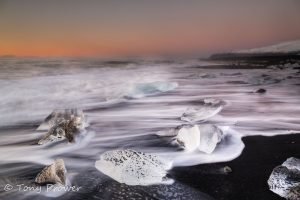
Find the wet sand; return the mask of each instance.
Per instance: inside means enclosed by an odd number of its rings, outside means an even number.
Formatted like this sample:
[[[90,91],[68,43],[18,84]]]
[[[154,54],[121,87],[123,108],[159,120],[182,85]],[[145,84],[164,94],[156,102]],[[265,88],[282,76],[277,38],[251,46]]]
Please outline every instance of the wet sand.
[[[242,154],[238,158],[233,161],[213,164],[208,164],[189,167],[178,167],[173,169],[171,173],[177,180],[205,193],[219,200],[277,200],[284,199],[269,190],[267,181],[273,169],[274,168],[284,162],[288,157],[300,157],[300,134],[293,134],[291,135],[283,135],[271,137],[257,136],[246,137],[242,139],[245,144],[245,148]],[[227,174],[221,174],[217,171],[224,166],[229,166],[232,170],[232,172]]]

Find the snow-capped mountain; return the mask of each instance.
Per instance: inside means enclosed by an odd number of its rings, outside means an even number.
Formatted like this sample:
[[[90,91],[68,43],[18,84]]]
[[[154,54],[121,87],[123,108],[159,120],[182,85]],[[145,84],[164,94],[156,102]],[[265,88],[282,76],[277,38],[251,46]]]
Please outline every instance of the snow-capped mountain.
[[[283,42],[281,43],[268,46],[262,47],[257,48],[249,49],[234,51],[231,53],[285,53],[296,52],[300,52],[300,40],[295,40],[293,41]]]

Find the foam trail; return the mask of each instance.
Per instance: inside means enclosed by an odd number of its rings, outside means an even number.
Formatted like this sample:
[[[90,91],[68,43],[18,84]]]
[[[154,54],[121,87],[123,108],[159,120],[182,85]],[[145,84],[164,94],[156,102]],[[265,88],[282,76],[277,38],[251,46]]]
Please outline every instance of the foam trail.
[[[237,158],[244,148],[242,137],[257,135],[272,136],[280,134],[300,133],[300,92],[299,88],[300,80],[300,75],[297,70],[287,68],[283,70],[264,68],[225,69],[219,64],[194,60],[170,63],[139,61],[115,65],[91,59],[0,59],[0,93],[6,95],[1,95],[0,108],[0,171],[1,179],[6,181],[18,178],[17,182],[31,182],[30,177],[34,177],[44,165],[51,164],[55,158],[63,158],[71,174],[83,170],[85,175],[84,180],[76,175],[73,182],[84,187],[86,191],[95,190],[99,182],[108,178],[95,169],[95,162],[103,153],[117,149],[131,149],[160,156],[165,159],[172,159],[174,166],[184,166],[227,161]],[[192,122],[198,124],[210,124],[220,127],[226,135],[211,154],[202,153],[196,150],[191,152],[181,151],[166,140],[155,134],[160,131],[173,128],[190,122],[184,122],[180,118],[189,107],[199,108],[207,98],[223,100],[226,104],[209,119]],[[34,131],[54,109],[66,109],[77,108],[83,110],[89,122],[88,133],[86,138],[78,144],[69,144],[65,142],[60,142],[43,147],[34,145],[43,134]],[[28,198],[19,194],[14,193],[7,199]],[[132,91],[136,92],[140,98],[128,98]],[[263,94],[253,93],[260,88],[264,88],[267,92]],[[91,186],[89,182],[98,183]],[[65,198],[74,198],[70,195]],[[57,66],[54,70],[53,65]]]
[[[197,151],[191,152],[170,152],[157,154],[159,155],[169,159],[172,158],[173,162],[173,166],[189,166],[193,165],[210,163],[223,162],[232,160],[236,158],[241,154],[244,147],[245,146],[241,139],[241,135],[236,131],[227,127],[222,127],[221,129],[223,130],[224,134],[224,138],[223,140],[211,154],[204,153],[196,150]]]

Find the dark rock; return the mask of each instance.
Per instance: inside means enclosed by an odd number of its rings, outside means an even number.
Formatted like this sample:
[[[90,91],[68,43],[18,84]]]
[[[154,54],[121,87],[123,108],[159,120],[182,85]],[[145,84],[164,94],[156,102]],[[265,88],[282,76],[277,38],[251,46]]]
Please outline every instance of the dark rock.
[[[266,89],[261,88],[257,90],[256,89],[256,93],[260,93],[261,94],[266,93]]]

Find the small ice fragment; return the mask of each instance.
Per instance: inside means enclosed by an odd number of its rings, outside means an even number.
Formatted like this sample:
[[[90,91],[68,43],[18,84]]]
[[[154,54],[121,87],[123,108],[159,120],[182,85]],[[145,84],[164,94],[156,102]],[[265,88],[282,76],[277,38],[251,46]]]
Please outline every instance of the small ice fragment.
[[[47,166],[36,176],[35,181],[36,183],[41,184],[49,184],[49,183],[65,185],[66,183],[66,172],[67,172],[65,167],[64,162],[62,159],[58,159],[52,164],[48,166]]]
[[[203,100],[205,104],[218,105],[223,105],[226,103],[221,100],[212,98],[206,98]]]
[[[139,98],[147,96],[154,95],[164,92],[165,92],[173,90],[178,87],[178,84],[175,82],[153,82],[151,83],[141,83],[134,86],[127,96],[127,97],[134,98]]]
[[[226,174],[228,174],[232,172],[232,169],[228,166],[226,166],[222,168],[223,170],[222,171]]]
[[[182,121],[186,121],[190,123],[193,123],[199,121],[203,121],[208,119],[212,117],[218,113],[223,109],[224,102],[222,101],[211,99],[206,99],[205,101],[204,99],[204,104],[200,105],[197,107],[191,107],[189,108],[182,114],[181,119]]]
[[[167,137],[174,137],[178,135],[179,128],[170,128],[170,129],[159,131],[155,134],[158,136]]]

